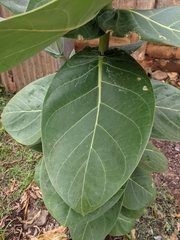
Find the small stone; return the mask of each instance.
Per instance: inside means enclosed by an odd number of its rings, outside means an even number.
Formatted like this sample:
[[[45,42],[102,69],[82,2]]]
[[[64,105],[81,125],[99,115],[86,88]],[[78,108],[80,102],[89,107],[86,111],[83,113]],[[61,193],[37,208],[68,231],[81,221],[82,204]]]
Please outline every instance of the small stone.
[[[168,77],[167,73],[164,72],[159,70],[155,70],[157,71],[151,73],[151,77],[154,79],[159,80],[164,80],[168,78]]]
[[[154,239],[157,240],[162,240],[162,237],[160,236],[155,236]]]
[[[177,81],[178,77],[179,79],[179,74],[176,72],[168,72],[167,74],[170,80]]]
[[[45,225],[47,220],[48,212],[47,210],[42,210],[40,216],[34,221],[34,225],[41,226]]]
[[[175,150],[179,152],[180,150],[180,146],[178,145],[176,145],[175,148]]]
[[[176,86],[176,81],[172,80],[171,79],[170,83],[172,86]]]

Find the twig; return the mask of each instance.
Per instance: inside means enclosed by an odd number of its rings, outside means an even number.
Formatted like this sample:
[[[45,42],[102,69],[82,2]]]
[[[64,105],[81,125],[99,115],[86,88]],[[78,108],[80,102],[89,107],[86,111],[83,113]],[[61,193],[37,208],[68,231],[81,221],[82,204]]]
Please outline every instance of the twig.
[[[0,167],[4,166],[5,165],[10,165],[15,163],[18,162],[22,161],[24,159],[20,158],[22,159],[17,159],[10,162],[6,162],[0,163]]]

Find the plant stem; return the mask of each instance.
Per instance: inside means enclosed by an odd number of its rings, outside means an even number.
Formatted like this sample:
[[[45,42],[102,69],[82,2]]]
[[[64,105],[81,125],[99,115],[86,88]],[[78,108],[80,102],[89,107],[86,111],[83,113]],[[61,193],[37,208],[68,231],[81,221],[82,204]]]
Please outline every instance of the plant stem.
[[[107,51],[109,46],[110,32],[107,33],[100,37],[99,44],[99,49],[98,49],[102,56],[103,55],[105,54],[103,53]]]

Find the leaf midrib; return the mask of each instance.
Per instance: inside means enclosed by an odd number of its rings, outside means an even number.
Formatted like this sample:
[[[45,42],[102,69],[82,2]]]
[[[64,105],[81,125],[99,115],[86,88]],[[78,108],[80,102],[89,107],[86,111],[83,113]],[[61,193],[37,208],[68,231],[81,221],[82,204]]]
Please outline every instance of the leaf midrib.
[[[101,96],[102,92],[101,94],[102,88],[101,90],[102,78],[102,71],[103,57],[101,56],[99,56],[98,65],[98,102],[97,111],[96,120],[94,126],[94,130],[91,143],[89,151],[88,157],[86,161],[87,162],[86,165],[84,175],[82,186],[81,199],[81,206],[82,214],[84,214],[83,207],[83,197],[82,197],[84,193],[85,183],[86,179],[86,175],[88,167],[90,157],[92,148],[93,148],[94,138],[95,138],[96,130],[98,123],[99,116],[100,110]]]

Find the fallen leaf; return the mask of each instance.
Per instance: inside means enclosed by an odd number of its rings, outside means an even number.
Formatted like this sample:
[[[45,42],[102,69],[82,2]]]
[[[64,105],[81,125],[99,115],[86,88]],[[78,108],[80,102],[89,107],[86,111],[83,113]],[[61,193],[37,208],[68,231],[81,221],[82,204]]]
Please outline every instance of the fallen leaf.
[[[37,195],[32,192],[31,190],[28,190],[28,193],[30,196],[31,197],[35,200],[37,199]]]
[[[174,218],[180,218],[180,213],[176,214],[171,214],[170,216]]]
[[[180,232],[180,222],[177,222],[177,231]]]
[[[9,192],[13,192],[15,188],[15,183],[16,185],[17,181],[14,177],[12,180],[12,183],[9,189]]]
[[[131,232],[131,237],[135,240],[136,240],[136,229],[132,229]]]
[[[3,229],[4,228],[6,224],[5,223],[8,217],[9,216],[4,216],[0,221],[0,229]]]
[[[68,236],[65,234],[66,228],[65,228],[62,226],[59,227],[59,228],[49,231],[36,237],[30,239],[33,240],[68,240]]]
[[[177,240],[177,234],[175,233],[173,233],[170,238],[170,240]]]
[[[21,217],[17,217],[17,218],[19,221],[20,222],[27,225],[31,225],[40,215],[41,211],[42,210],[38,211],[38,213],[34,216],[31,218],[26,220],[22,220],[22,218]]]

